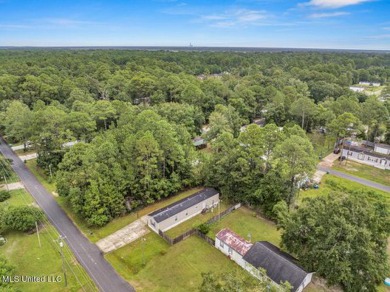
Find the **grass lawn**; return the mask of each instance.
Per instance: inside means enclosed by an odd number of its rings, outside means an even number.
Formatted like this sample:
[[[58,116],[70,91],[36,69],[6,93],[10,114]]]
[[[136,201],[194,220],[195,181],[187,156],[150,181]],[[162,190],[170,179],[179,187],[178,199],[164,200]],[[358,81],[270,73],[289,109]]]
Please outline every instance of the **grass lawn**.
[[[19,156],[22,156],[30,154],[36,153],[36,150],[34,149],[27,149],[26,151],[23,149],[19,149],[21,150],[17,150],[13,151]]]
[[[27,194],[25,190],[21,189],[17,190],[14,190],[10,191],[11,197],[5,201],[4,202],[0,202],[0,207],[27,205],[29,205],[35,202],[33,198],[29,195]]]
[[[66,267],[68,286],[66,287],[64,282],[61,257],[59,251],[59,244],[54,240],[58,239],[59,235],[55,228],[45,219],[43,224],[40,228],[40,233],[41,247],[39,247],[38,237],[36,233],[30,234],[19,232],[9,232],[2,234],[7,240],[7,244],[0,246],[0,255],[5,257],[16,268],[15,275],[34,276],[51,276],[55,277],[62,276],[62,282],[54,283],[15,283],[13,287],[21,291],[79,291],[83,288],[87,291],[95,291],[97,290],[90,278],[74,257],[68,246],[65,244],[63,250],[66,261]],[[11,198],[0,204],[0,206],[19,206],[28,205],[34,202],[33,198],[24,190],[11,191]]]
[[[239,273],[247,273],[235,263],[229,260],[226,256],[204,241],[196,236],[193,236],[171,247],[155,233],[152,232],[145,236],[145,241],[141,239],[130,244],[105,256],[107,259],[124,278],[130,281],[135,287],[137,291],[196,291],[202,281],[201,273],[210,271],[221,272],[237,271]]]
[[[322,180],[319,189],[312,189],[305,191],[301,190],[298,196],[297,203],[300,204],[304,198],[313,198],[318,196],[327,195],[336,192],[340,191],[367,198],[370,201],[379,201],[385,203],[390,209],[390,193],[382,191],[354,182],[341,178],[328,174],[322,178]]]
[[[352,161],[345,161],[341,164],[337,163],[333,166],[333,169],[340,171],[359,177],[379,183],[385,185],[390,186],[390,170],[385,170],[381,169],[371,166]]]
[[[280,240],[281,232],[276,229],[276,225],[272,222],[265,219],[259,216],[253,211],[245,207],[242,207],[229,214],[222,218],[221,220],[211,224],[211,229],[208,236],[214,239],[216,234],[223,228],[228,228],[238,234],[242,237],[248,240],[250,235],[252,242],[259,241],[268,241],[278,246],[280,245]]]
[[[169,230],[166,233],[169,237],[174,238],[180,235],[189,230],[198,226],[203,223],[207,222],[207,221],[215,216],[220,212],[222,212],[230,207],[230,205],[228,205],[224,202],[222,202],[220,208],[215,208],[213,212],[209,212],[204,214],[200,214],[188,220]]]

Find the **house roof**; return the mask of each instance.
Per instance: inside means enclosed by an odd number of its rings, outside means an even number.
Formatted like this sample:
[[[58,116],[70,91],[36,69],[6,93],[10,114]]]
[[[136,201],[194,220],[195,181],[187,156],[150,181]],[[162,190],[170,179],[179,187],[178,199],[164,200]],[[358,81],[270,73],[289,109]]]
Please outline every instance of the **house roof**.
[[[160,209],[153,212],[149,214],[157,223],[159,223],[185,210],[207,199],[212,197],[219,192],[212,188],[206,188],[190,196],[180,200],[172,204]]]
[[[205,140],[202,137],[198,136],[199,137],[194,137],[196,138],[192,139],[194,147],[195,146],[199,146],[207,144]]]
[[[247,253],[247,251],[251,248],[253,244],[247,241],[232,231],[226,228],[218,232],[216,236],[218,239],[222,241],[234,250],[243,256]]]
[[[267,276],[277,283],[288,281],[293,287],[295,291],[301,284],[308,274],[304,269],[295,263],[297,260],[290,255],[282,251],[277,247],[266,241],[261,241],[255,243],[249,251],[245,255],[243,259],[252,265],[256,268],[260,267],[266,270]]]
[[[390,155],[380,153],[372,151],[371,149],[365,147],[355,146],[348,146],[344,148],[343,151],[351,151],[364,154],[367,155],[369,155],[373,157],[380,158],[390,159]]]
[[[378,143],[374,145],[376,146],[374,147],[378,147],[386,149],[390,149],[390,145],[386,144],[380,144]]]

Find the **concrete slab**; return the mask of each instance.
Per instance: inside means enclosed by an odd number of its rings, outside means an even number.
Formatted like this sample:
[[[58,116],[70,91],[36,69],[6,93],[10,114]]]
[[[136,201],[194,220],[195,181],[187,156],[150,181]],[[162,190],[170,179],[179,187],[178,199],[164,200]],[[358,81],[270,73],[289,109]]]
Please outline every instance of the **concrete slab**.
[[[328,168],[332,167],[334,162],[339,159],[340,154],[336,154],[332,153],[325,157],[324,157],[318,165],[318,167],[323,167]],[[321,182],[322,178],[326,173],[326,171],[318,169],[317,169],[313,176],[313,181],[317,183],[318,184]]]
[[[20,182],[14,182],[16,183],[11,183],[7,185],[3,184],[5,185],[0,186],[0,189],[6,190],[10,190],[11,192],[11,190],[24,189],[24,185]]]
[[[38,155],[37,153],[32,153],[30,154],[24,155],[20,155],[19,157],[22,161],[35,159],[39,156]]]
[[[145,220],[146,220],[146,215],[145,217],[137,220],[123,228],[108,236],[95,243],[99,248],[101,250],[105,253],[111,252],[132,242],[145,235],[151,231],[147,227]]]

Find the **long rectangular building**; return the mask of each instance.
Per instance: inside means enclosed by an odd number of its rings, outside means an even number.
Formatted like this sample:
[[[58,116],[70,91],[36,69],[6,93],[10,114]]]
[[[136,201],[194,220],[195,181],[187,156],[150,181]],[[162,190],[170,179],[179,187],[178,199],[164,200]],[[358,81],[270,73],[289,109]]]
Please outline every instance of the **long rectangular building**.
[[[153,230],[158,233],[160,230],[164,232],[189,219],[199,214],[206,209],[214,208],[218,205],[219,201],[219,192],[212,188],[206,188],[190,196],[180,200],[170,205],[153,212],[148,215],[148,226]]]

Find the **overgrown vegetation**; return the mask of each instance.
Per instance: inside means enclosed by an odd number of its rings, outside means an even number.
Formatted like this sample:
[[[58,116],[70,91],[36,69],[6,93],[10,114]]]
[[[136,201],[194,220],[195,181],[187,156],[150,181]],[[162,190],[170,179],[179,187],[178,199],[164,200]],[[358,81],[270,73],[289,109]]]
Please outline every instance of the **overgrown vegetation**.
[[[376,291],[376,287],[386,276],[389,268],[386,254],[387,240],[390,230],[390,217],[385,205],[380,203],[371,204],[367,200],[354,196],[348,196],[338,193],[333,195],[309,199],[297,210],[279,219],[280,225],[283,229],[282,238],[282,245],[290,252],[297,255],[303,265],[310,271],[315,271],[320,275],[326,277],[329,284],[340,284],[345,291]]]

